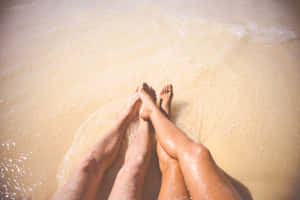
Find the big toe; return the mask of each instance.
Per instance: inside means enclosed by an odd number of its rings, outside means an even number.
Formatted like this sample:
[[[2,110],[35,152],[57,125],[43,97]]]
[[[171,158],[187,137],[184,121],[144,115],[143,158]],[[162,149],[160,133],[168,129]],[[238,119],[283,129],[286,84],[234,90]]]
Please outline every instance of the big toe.
[[[168,95],[172,95],[173,91],[173,87],[172,84],[169,84],[167,85],[161,90],[160,95],[162,97],[164,97]]]

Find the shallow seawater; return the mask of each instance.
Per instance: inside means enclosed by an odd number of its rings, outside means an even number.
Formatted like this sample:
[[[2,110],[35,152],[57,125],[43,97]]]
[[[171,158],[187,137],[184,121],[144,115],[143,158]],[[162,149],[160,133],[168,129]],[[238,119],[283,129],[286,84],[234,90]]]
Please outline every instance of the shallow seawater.
[[[128,98],[139,84],[145,80],[158,91],[167,83],[173,83],[175,91],[172,120],[194,140],[202,143],[210,149],[218,165],[231,176],[243,184],[251,192],[253,199],[297,199],[297,191],[300,187],[300,122],[300,56],[298,1],[248,1],[242,2],[236,1],[209,1],[122,1],[106,2],[84,1],[14,1],[1,4],[0,28],[0,199],[14,199],[19,196],[31,196],[35,199],[49,199],[60,185],[65,182],[78,161],[95,141],[107,130],[126,104]],[[154,161],[149,173],[153,177],[147,179],[145,199],[154,199],[159,185],[159,174]],[[105,179],[105,189],[100,189],[99,196],[108,194],[101,190],[107,190],[121,162],[116,162]],[[128,131],[129,135],[136,130],[134,126]],[[127,150],[123,147],[121,155]]]

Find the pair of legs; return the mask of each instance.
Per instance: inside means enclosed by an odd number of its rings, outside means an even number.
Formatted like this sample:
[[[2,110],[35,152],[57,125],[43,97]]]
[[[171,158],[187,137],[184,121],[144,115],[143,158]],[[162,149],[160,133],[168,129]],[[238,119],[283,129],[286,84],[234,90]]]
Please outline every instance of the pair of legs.
[[[116,122],[114,126],[93,146],[87,156],[82,159],[66,184],[54,195],[53,200],[58,200],[62,199],[67,200],[91,200],[95,199],[98,188],[105,172],[111,165],[117,156],[119,152],[122,140],[130,123],[136,119],[138,115],[141,103],[138,93],[136,92],[131,98],[127,107]],[[110,194],[109,199],[141,199],[144,179],[148,165],[149,165],[151,148],[151,137],[150,133],[151,127],[149,122],[140,118],[138,129],[132,142],[127,151],[124,163],[119,171],[115,180],[114,185]],[[153,101],[155,100],[155,94],[153,89],[147,91]]]
[[[223,171],[218,168],[207,148],[200,144],[194,142],[182,131],[173,124],[168,118],[166,114],[169,114],[171,100],[167,101],[162,101],[165,99],[172,99],[172,87],[168,85],[165,90],[160,108],[158,107],[149,95],[148,91],[149,86],[144,83],[139,92],[139,94],[143,104],[143,108],[140,115],[143,119],[151,121],[155,131],[158,143],[157,146],[160,168],[162,173],[162,181],[159,199],[188,199],[188,192],[192,199],[197,199],[206,200],[210,199],[217,200],[240,200],[241,198],[239,194],[225,175]]]
[[[110,199],[141,199],[143,183],[150,156],[150,132],[151,122],[154,128],[158,142],[157,147],[160,168],[162,173],[162,181],[159,199],[189,199],[188,192],[193,199],[240,199],[240,197],[227,178],[215,163],[209,152],[203,145],[195,143],[190,139],[168,119],[172,94],[172,87],[168,86],[162,91],[160,109],[155,105],[155,97],[153,89],[143,84],[138,93],[134,95],[127,109],[111,130],[100,140],[96,143],[90,152],[81,162],[66,185],[55,194],[54,199],[94,199],[98,188],[104,173],[112,163],[118,154],[122,140],[129,125],[137,116],[141,101],[143,105],[140,115],[140,119],[138,131],[135,139],[128,149],[124,163],[117,176],[109,198]]]

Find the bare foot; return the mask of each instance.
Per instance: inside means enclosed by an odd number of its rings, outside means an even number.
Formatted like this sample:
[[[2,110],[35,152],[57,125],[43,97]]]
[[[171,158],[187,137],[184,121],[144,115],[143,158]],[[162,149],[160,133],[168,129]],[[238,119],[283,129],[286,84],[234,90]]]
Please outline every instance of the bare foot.
[[[160,98],[159,107],[162,112],[169,118],[171,114],[170,112],[171,110],[171,105],[173,94],[173,86],[171,84],[167,84],[161,91],[160,94]]]
[[[127,106],[124,110],[122,114],[121,115],[121,119],[127,120],[125,121],[128,123],[129,123],[135,119],[136,118],[137,118],[141,103],[141,100],[139,95],[137,91],[129,98],[129,100]]]
[[[171,84],[167,85],[161,90],[160,95],[160,101],[159,106],[160,104],[160,109],[168,118],[170,117],[171,105],[173,94],[173,88]],[[169,156],[161,146],[159,142],[157,142],[157,153],[159,160],[159,164],[161,171],[165,171],[168,167],[168,166],[172,165],[177,164],[177,160],[176,160]]]
[[[138,92],[140,97],[142,101],[142,106],[140,112],[140,117],[145,120],[148,120],[153,109],[156,105],[156,96],[155,92],[152,87],[150,87],[145,83],[144,82],[140,88],[139,87],[139,92]]]

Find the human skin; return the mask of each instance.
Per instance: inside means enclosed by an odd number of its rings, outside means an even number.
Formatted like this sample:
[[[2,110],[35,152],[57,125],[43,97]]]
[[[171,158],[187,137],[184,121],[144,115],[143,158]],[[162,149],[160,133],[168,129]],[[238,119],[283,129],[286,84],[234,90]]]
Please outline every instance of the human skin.
[[[159,165],[162,176],[161,186],[158,198],[160,200],[170,199],[183,200],[188,200],[189,198],[188,192],[184,182],[184,178],[177,160],[169,156],[161,146],[158,140],[157,145],[157,153],[159,161]],[[171,103],[173,96],[173,90],[172,85],[166,85],[160,93],[160,100],[159,107],[162,112],[166,115],[166,117],[170,118],[171,112]]]
[[[156,136],[162,148],[174,159],[178,161],[187,187],[192,199],[199,199],[230,200],[240,200],[241,198],[239,194],[231,184],[227,177],[221,171],[216,164],[209,151],[204,145],[196,143],[187,137],[186,134],[173,124],[160,110],[154,103],[147,92],[148,85],[144,83],[140,89],[139,92],[143,105],[141,113],[142,118],[151,121],[155,130]]]
[[[104,172],[109,168],[119,153],[121,142],[129,125],[138,115],[139,110],[141,102],[137,93],[135,93],[130,99],[127,107],[120,116],[111,129],[107,132],[92,147],[88,154],[80,161],[70,178],[64,186],[53,196],[53,200],[58,200],[62,199],[67,200],[75,200],[84,199],[91,200],[95,199],[96,193],[99,186],[103,177]]]
[[[126,154],[124,163],[117,175],[111,192],[108,199],[111,200],[119,199],[126,200],[141,200],[142,198],[144,182],[145,176],[149,167],[151,155],[152,146],[151,141],[153,134],[153,130],[150,122],[140,118],[138,128],[133,139],[128,148]],[[147,93],[149,93],[153,102],[155,102],[156,98],[155,91],[151,88],[147,88]]]

